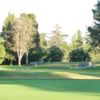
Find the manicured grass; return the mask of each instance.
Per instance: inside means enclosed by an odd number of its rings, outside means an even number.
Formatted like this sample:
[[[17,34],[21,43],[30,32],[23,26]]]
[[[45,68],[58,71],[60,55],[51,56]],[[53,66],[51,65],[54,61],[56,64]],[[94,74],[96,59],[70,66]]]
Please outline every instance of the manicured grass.
[[[29,80],[31,79],[25,80],[14,80],[16,79],[10,80],[2,80],[4,79],[0,80],[0,100],[100,100],[100,80]]]
[[[82,69],[84,68],[80,69],[82,68],[77,68],[76,66],[72,66],[73,63],[69,64],[71,63],[50,63],[52,64],[48,63],[50,64],[45,64],[34,66],[24,66],[20,67],[16,66],[0,66],[0,78],[2,79],[6,78],[7,79],[20,79],[18,78],[23,79],[81,79],[82,76],[82,79],[86,79],[87,78],[88,80],[88,75],[90,79],[95,79],[100,78],[100,66],[88,68]],[[91,78],[92,77],[94,78]]]
[[[35,66],[24,66],[20,67],[16,66],[0,66],[0,100],[100,100],[100,79],[96,80],[95,77],[100,78],[100,66],[94,67],[93,68],[79,69],[75,68],[76,64],[74,67],[73,64],[67,63],[69,64],[63,63],[53,63],[51,64],[46,64]],[[92,77],[92,80],[91,78],[88,80],[89,77]],[[82,80],[78,80],[78,78],[80,79]]]

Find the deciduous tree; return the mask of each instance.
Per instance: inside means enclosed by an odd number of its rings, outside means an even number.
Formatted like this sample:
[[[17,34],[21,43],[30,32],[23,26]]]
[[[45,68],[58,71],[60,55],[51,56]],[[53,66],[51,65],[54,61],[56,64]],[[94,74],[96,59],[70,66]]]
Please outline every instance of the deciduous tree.
[[[12,37],[14,42],[12,50],[13,49],[16,53],[17,51],[18,61],[19,66],[21,66],[21,60],[23,56],[27,51],[28,49],[32,47],[32,44],[34,36],[33,31],[34,31],[32,22],[31,21],[33,20],[29,20],[31,19],[27,17],[27,18],[24,16],[20,16],[18,19],[17,17],[15,21],[13,25],[12,23],[12,31],[13,37]]]
[[[28,65],[28,54],[30,50],[30,48],[34,48],[35,47],[37,48],[39,45],[39,37],[38,28],[38,24],[36,20],[36,18],[34,14],[30,14],[22,13],[19,18],[16,18],[13,14],[9,14],[7,18],[5,19],[3,27],[2,36],[4,37],[6,50],[8,55],[9,55],[9,51],[12,54],[11,52],[17,52],[17,53],[19,60],[19,65],[21,65],[21,60],[24,54],[26,54],[26,62]]]
[[[0,39],[0,63],[1,65],[4,60],[6,53],[5,48],[3,44],[4,42],[4,40],[1,36]]]

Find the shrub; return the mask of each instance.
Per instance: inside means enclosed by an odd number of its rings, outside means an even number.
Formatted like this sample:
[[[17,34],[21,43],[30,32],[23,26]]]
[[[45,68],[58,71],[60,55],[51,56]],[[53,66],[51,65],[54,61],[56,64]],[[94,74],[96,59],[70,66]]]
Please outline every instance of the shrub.
[[[73,50],[69,53],[69,61],[77,62],[80,61],[90,61],[91,59],[89,53],[83,50],[85,49],[82,48],[78,48]]]

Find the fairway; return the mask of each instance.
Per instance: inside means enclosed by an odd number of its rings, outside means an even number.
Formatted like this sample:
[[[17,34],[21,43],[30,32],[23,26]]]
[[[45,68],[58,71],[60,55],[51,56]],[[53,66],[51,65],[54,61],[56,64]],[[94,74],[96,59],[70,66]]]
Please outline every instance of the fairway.
[[[92,67],[82,68],[76,67],[76,64],[78,63],[48,63],[46,64],[37,65],[27,66],[20,66],[22,67],[14,66],[0,66],[0,79],[100,79],[100,66]]]
[[[100,100],[100,80],[0,80],[0,100]]]
[[[54,63],[50,64],[45,64],[34,66],[24,66],[20,67],[16,66],[0,66],[0,100],[100,100],[100,66],[90,68],[80,69],[75,68],[71,62],[71,64],[61,63]]]

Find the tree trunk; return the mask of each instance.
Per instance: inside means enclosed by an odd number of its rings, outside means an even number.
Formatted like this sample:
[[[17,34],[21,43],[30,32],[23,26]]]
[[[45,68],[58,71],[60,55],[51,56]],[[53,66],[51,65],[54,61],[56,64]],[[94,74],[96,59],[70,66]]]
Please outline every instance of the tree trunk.
[[[21,62],[22,56],[20,56],[22,55],[18,56],[18,64],[21,68]]]
[[[12,60],[10,60],[10,66],[12,66]]]
[[[26,54],[26,63],[28,66],[28,51]]]

